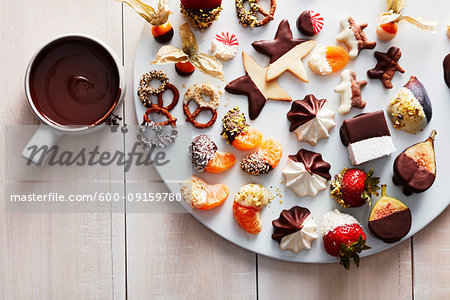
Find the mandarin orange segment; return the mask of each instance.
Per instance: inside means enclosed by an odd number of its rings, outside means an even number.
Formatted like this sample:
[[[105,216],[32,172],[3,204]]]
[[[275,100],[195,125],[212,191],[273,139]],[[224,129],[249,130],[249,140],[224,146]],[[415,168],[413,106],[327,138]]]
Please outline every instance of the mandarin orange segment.
[[[349,55],[346,49],[340,46],[328,46],[326,52],[326,58],[328,63],[334,72],[335,72],[341,69],[346,66],[349,60]]]
[[[194,175],[183,181],[180,189],[180,193],[185,200],[191,207],[203,210],[211,209],[220,205],[228,198],[229,193],[229,189],[227,185],[223,184],[217,184],[211,185],[199,177]]]
[[[253,149],[259,146],[260,146],[262,138],[262,132],[259,130],[252,127],[248,126],[245,130],[235,137],[235,138],[232,143],[232,146],[239,150],[245,151]]]
[[[224,184],[216,184],[214,185],[208,185],[207,188],[207,201],[201,206],[197,208],[203,210],[208,210],[216,207],[222,204],[228,198],[229,192],[228,186]]]
[[[282,155],[282,148],[280,143],[274,139],[272,138],[268,138],[263,140],[258,153],[263,158],[274,168],[277,166],[281,159]]]
[[[259,233],[262,228],[262,222],[260,216],[260,211],[250,207],[246,207],[241,205],[234,200],[233,207],[233,215],[238,224],[245,230],[250,233],[255,234]]]
[[[208,164],[205,169],[206,172],[213,173],[219,173],[224,171],[230,168],[235,164],[236,160],[235,156],[233,154],[225,152],[220,151],[216,151],[213,157]]]

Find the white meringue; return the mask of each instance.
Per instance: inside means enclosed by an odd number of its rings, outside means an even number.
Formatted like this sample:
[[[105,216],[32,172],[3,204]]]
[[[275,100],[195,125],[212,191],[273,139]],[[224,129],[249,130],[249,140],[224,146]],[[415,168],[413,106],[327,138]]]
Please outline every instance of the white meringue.
[[[291,250],[296,253],[298,253],[304,249],[311,249],[314,240],[318,239],[318,235],[316,231],[317,229],[317,225],[310,213],[303,222],[301,229],[293,233],[282,238],[280,244],[280,248],[283,250]]]
[[[328,107],[328,102],[326,102],[317,114],[315,118],[298,127],[294,131],[297,135],[298,142],[304,141],[309,143],[313,146],[317,144],[320,139],[325,139],[329,138],[329,131],[337,125],[334,120],[335,112]]]
[[[312,174],[307,171],[304,164],[300,162],[296,162],[290,159],[282,172],[286,179],[285,185],[296,193],[300,197],[308,195],[314,197],[321,191],[326,189],[328,180],[323,177],[316,174]]]

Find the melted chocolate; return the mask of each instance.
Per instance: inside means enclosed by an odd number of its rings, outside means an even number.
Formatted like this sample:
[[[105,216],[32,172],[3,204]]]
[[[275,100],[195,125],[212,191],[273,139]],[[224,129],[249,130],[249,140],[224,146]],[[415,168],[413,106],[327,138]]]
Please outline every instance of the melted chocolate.
[[[331,177],[329,172],[331,165],[323,160],[321,154],[304,149],[300,149],[295,155],[289,155],[289,159],[293,160],[295,162],[303,163],[307,171],[311,174],[315,174],[320,176],[330,181]]]
[[[376,137],[390,136],[390,134],[383,111],[381,110],[371,113],[367,113],[356,116],[350,119],[344,120],[342,125],[340,129],[340,135],[342,143],[347,147],[350,143],[354,143],[363,140]]]
[[[308,36],[312,36],[315,35],[313,24],[311,17],[310,10],[305,10],[307,11],[302,12],[298,18],[297,17],[296,25],[299,31],[303,34]]]
[[[245,95],[248,97],[249,105],[249,118],[254,121],[259,115],[265,105],[266,101],[265,97],[258,88],[254,82],[253,82],[248,74],[245,75],[234,80],[229,83],[225,86],[225,90],[230,93],[235,94],[241,95]]]
[[[435,178],[435,174],[430,173],[430,172],[421,166],[418,165],[412,158],[407,156],[404,152],[397,156],[394,162],[394,176],[397,183],[403,186],[407,191],[416,193],[420,193],[425,191],[431,187],[434,182]]]
[[[272,221],[272,225],[274,226],[274,231],[272,235],[272,239],[273,239],[280,243],[282,238],[286,236],[294,233],[303,228],[303,223],[306,218],[310,215],[310,211],[306,208],[295,206],[288,210],[283,210],[280,215],[279,219]]]
[[[396,212],[390,215],[377,220],[369,221],[368,225],[371,232],[378,238],[382,240],[387,243],[392,243],[396,242],[400,240],[407,235],[411,227],[412,219],[411,213],[409,208],[404,210]]]
[[[272,63],[278,59],[290,50],[296,46],[308,40],[303,39],[294,39],[290,27],[288,20],[284,20],[280,22],[276,35],[274,40],[268,40],[256,41],[252,43],[253,48],[257,51],[261,53],[270,57],[270,63]]]
[[[39,112],[51,123],[68,126],[92,125],[101,123],[112,111],[117,104],[120,94],[118,70],[112,57],[103,47],[88,39],[71,37],[70,39],[60,39],[46,46],[37,56],[31,68],[29,85],[32,101]]]
[[[292,103],[290,111],[287,114],[287,118],[291,123],[289,130],[292,132],[296,130],[300,126],[315,118],[320,110],[326,102],[326,99],[322,99],[318,100],[313,94],[309,94],[302,100],[297,100]]]
[[[450,89],[450,54],[448,54],[444,59],[443,64],[444,74],[444,78],[445,82]]]

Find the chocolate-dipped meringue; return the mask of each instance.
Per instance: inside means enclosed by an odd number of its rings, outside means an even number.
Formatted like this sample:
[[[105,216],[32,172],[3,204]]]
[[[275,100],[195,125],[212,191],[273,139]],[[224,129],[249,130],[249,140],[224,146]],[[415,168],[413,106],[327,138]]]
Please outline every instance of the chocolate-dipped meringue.
[[[309,143],[314,146],[321,139],[329,138],[329,131],[336,126],[334,119],[335,112],[328,108],[327,101],[326,99],[322,99],[318,100],[314,95],[309,94],[302,100],[297,100],[292,103],[290,111],[287,113],[287,117],[291,124],[289,130],[296,133],[298,141],[304,141]]]
[[[317,226],[310,212],[307,208],[295,206],[288,210],[283,210],[280,215],[279,219],[272,221],[272,225],[274,226],[274,230],[272,238],[279,243],[282,250],[291,250],[296,253],[298,253],[304,249],[310,249],[314,240],[318,239]]]
[[[315,197],[321,190],[325,190],[327,186],[327,183],[331,178],[329,171],[331,167],[329,163],[325,162],[322,158],[321,154],[304,149],[300,149],[296,155],[289,155],[288,163],[282,172],[286,179],[286,186],[295,192],[300,197],[308,195]]]

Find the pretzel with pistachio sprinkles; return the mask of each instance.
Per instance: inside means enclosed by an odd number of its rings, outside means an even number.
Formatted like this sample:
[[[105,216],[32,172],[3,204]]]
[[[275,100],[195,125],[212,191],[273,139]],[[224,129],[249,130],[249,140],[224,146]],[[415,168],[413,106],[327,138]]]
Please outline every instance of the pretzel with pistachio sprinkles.
[[[276,0],[270,0],[270,9],[268,12],[259,4],[259,0],[235,0],[235,4],[238,18],[240,22],[243,26],[258,27],[264,26],[274,19],[274,15],[276,8]],[[246,12],[244,3],[248,1],[249,2],[250,10]],[[261,20],[256,17],[258,13],[265,17]]]
[[[152,107],[151,102],[148,96],[154,96],[160,94],[164,92],[169,81],[169,80],[166,74],[160,70],[152,70],[142,75],[139,82],[139,86],[137,90],[137,93],[141,102],[147,107]],[[162,83],[159,87],[155,88],[149,86],[150,82],[154,80],[158,80]]]

